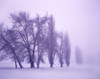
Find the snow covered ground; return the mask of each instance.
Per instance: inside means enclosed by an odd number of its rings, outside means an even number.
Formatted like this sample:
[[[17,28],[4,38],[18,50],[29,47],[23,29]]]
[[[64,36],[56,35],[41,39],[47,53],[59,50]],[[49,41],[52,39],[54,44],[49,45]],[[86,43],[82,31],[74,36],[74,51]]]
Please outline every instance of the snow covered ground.
[[[70,67],[67,67],[65,66],[62,68],[55,65],[54,68],[49,68],[49,66],[41,66],[38,70],[37,68],[33,69],[28,68],[20,69],[15,69],[14,67],[14,63],[13,65],[8,63],[0,63],[0,79],[100,79],[100,64],[95,64],[97,65],[91,64],[89,64],[85,65],[87,64],[81,65],[70,65]]]

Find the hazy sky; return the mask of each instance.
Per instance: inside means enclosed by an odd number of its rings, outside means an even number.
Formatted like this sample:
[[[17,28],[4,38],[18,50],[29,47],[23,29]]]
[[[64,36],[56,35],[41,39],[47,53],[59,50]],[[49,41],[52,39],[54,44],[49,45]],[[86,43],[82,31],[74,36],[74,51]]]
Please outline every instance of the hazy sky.
[[[83,55],[83,56],[96,58],[100,57],[100,0],[0,0],[0,22],[4,22],[8,27],[9,25],[9,13],[12,13],[22,11],[30,12],[31,16],[35,16],[36,14],[37,13],[41,15],[45,15],[48,11],[48,14],[52,14],[54,16],[56,24],[56,29],[59,31],[68,31],[69,36],[72,47],[72,55],[74,55],[74,50],[75,46],[79,46],[81,48]]]

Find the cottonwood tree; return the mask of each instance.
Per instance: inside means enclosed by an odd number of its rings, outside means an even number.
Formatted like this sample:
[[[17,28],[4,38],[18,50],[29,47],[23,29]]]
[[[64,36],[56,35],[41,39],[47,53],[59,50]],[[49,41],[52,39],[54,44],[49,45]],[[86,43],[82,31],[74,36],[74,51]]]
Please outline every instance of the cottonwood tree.
[[[68,33],[65,33],[64,35],[63,42],[63,46],[64,58],[67,65],[68,67],[70,63],[70,59],[71,49],[69,38]]]
[[[59,59],[60,66],[63,67],[64,61],[63,62],[64,57],[64,53],[63,44],[64,44],[63,41],[63,33],[58,33],[58,43],[57,41],[58,46],[58,50],[57,54]]]
[[[32,29],[33,25],[33,19],[30,18],[29,14],[28,14],[24,12],[19,12],[19,14],[10,14],[13,26],[13,29],[17,31],[18,33],[19,38],[18,36],[19,40],[19,42],[23,45],[24,49],[22,50],[27,50],[27,54],[28,52],[27,57],[30,64],[30,67],[33,68],[34,68],[34,55],[31,49],[33,47],[34,48],[32,37],[31,38],[30,32],[31,30],[29,29]]]
[[[15,66],[17,69],[17,62],[19,64],[20,68],[24,68],[23,67],[21,63],[21,59],[19,57],[19,53],[18,55],[19,51],[18,53],[16,48],[18,48],[18,44],[16,40],[17,40],[17,35],[14,30],[6,29],[3,28],[3,25],[0,25],[0,42],[1,40],[0,45],[0,51],[4,54],[1,56],[5,57],[9,57],[12,58],[15,62]]]
[[[48,25],[48,30],[47,43],[47,48],[48,52],[47,50],[48,54],[48,58],[50,65],[51,69],[53,67],[55,54],[57,42],[56,40],[56,36],[55,32],[56,34],[55,29],[55,24],[52,14],[49,18]]]
[[[37,57],[36,55],[37,61],[36,60],[37,64],[37,68],[39,68],[40,62],[41,60],[43,63],[43,57],[45,50],[45,43],[44,45],[45,40],[45,36],[46,28],[45,30],[46,24],[47,20],[48,22],[48,17],[47,16],[41,17],[38,15],[35,20],[36,30],[37,28],[35,39],[36,39],[37,49],[36,53],[37,51]]]

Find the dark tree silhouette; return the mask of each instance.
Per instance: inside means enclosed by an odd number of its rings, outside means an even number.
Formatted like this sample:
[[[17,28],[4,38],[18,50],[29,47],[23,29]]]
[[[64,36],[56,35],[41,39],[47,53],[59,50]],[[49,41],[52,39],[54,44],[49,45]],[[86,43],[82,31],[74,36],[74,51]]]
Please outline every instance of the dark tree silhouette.
[[[24,12],[19,12],[19,14],[10,14],[13,25],[13,29],[17,31],[19,35],[19,40],[20,42],[26,50],[27,50],[28,54],[27,58],[29,59],[30,67],[33,68],[34,66],[34,59],[33,61],[34,55],[32,53],[31,47],[33,47],[32,44],[33,44],[31,39],[30,32],[31,27],[33,27],[33,20],[28,16],[30,15]]]
[[[53,67],[55,54],[56,48],[57,43],[56,38],[55,25],[54,21],[53,16],[50,16],[49,18],[48,27],[48,31],[47,44],[48,48],[47,46],[48,52],[48,57],[51,69]]]
[[[67,65],[68,67],[70,63],[70,60],[71,48],[68,35],[67,33],[65,34],[64,35],[63,44],[64,56],[65,61]]]
[[[21,12],[17,13],[12,13],[10,14],[10,18],[12,23],[12,27],[8,29],[3,27],[3,24],[0,24],[0,56],[0,60],[7,59],[7,58],[12,59],[15,63],[15,65],[16,69],[18,64],[21,67],[19,68],[23,68],[22,64],[21,63],[25,60],[26,60],[30,63],[30,67],[33,68],[34,68],[36,63],[38,69],[40,67],[40,63],[42,62],[44,63],[43,55],[44,56],[45,54],[48,58],[49,63],[51,68],[52,68],[54,64],[54,59],[56,54],[57,55],[59,59],[60,66],[61,66],[62,68],[65,61],[68,67],[70,63],[70,54],[71,50],[68,34],[59,33],[55,31],[55,23],[54,19],[52,15],[50,16],[46,15],[42,17],[39,16],[41,15],[37,15],[35,18],[31,18],[29,14],[25,12]],[[59,38],[59,43],[58,41]],[[78,58],[80,57],[75,57]]]
[[[37,29],[36,33],[36,37],[35,37],[37,45],[37,51],[38,55],[36,56],[37,58],[37,68],[39,68],[40,61],[44,62],[43,61],[43,55],[45,51],[45,43],[44,45],[45,39],[45,34],[46,30],[45,32],[46,24],[48,20],[47,16],[41,17],[38,15],[35,20],[36,29]]]
[[[0,51],[2,51],[5,56],[7,57],[7,56],[10,56],[10,58],[13,58],[13,60],[15,61],[15,65],[17,69],[17,61],[20,67],[20,68],[23,68],[23,66],[22,67],[21,61],[17,53],[16,48],[17,47],[17,41],[16,41],[17,40],[17,35],[16,35],[15,31],[12,30],[4,29],[2,25],[0,25],[0,40],[1,42],[0,42]],[[8,55],[6,56],[6,55]],[[5,53],[5,54],[4,53]]]
[[[60,66],[63,67],[64,61],[63,62],[64,57],[64,53],[63,44],[63,33],[59,33],[58,36],[58,50],[57,54],[59,59]]]

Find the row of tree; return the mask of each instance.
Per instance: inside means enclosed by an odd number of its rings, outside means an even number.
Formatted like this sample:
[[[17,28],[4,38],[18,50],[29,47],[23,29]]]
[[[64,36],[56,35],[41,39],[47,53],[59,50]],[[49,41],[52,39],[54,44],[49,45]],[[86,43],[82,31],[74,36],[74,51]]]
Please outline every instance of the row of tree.
[[[38,14],[36,17],[32,18],[30,17],[28,13],[24,12],[20,12],[17,14],[14,13],[10,14],[10,18],[12,23],[12,26],[10,28],[6,28],[3,24],[0,24],[0,60],[8,59],[12,59],[15,63],[15,65],[16,69],[18,64],[21,67],[19,68],[23,68],[22,63],[23,61],[27,61],[30,65],[31,68],[33,68],[36,66],[33,64],[37,64],[37,68],[39,68],[40,62],[45,62],[44,56],[46,56],[48,59],[50,66],[51,67],[53,67],[54,63],[54,59],[57,55],[60,63],[60,66],[63,67],[64,61],[69,67],[70,61],[70,44],[68,36],[68,34],[59,33],[55,31],[55,23],[54,19],[52,15],[50,16],[46,15],[42,17],[41,18]]]

